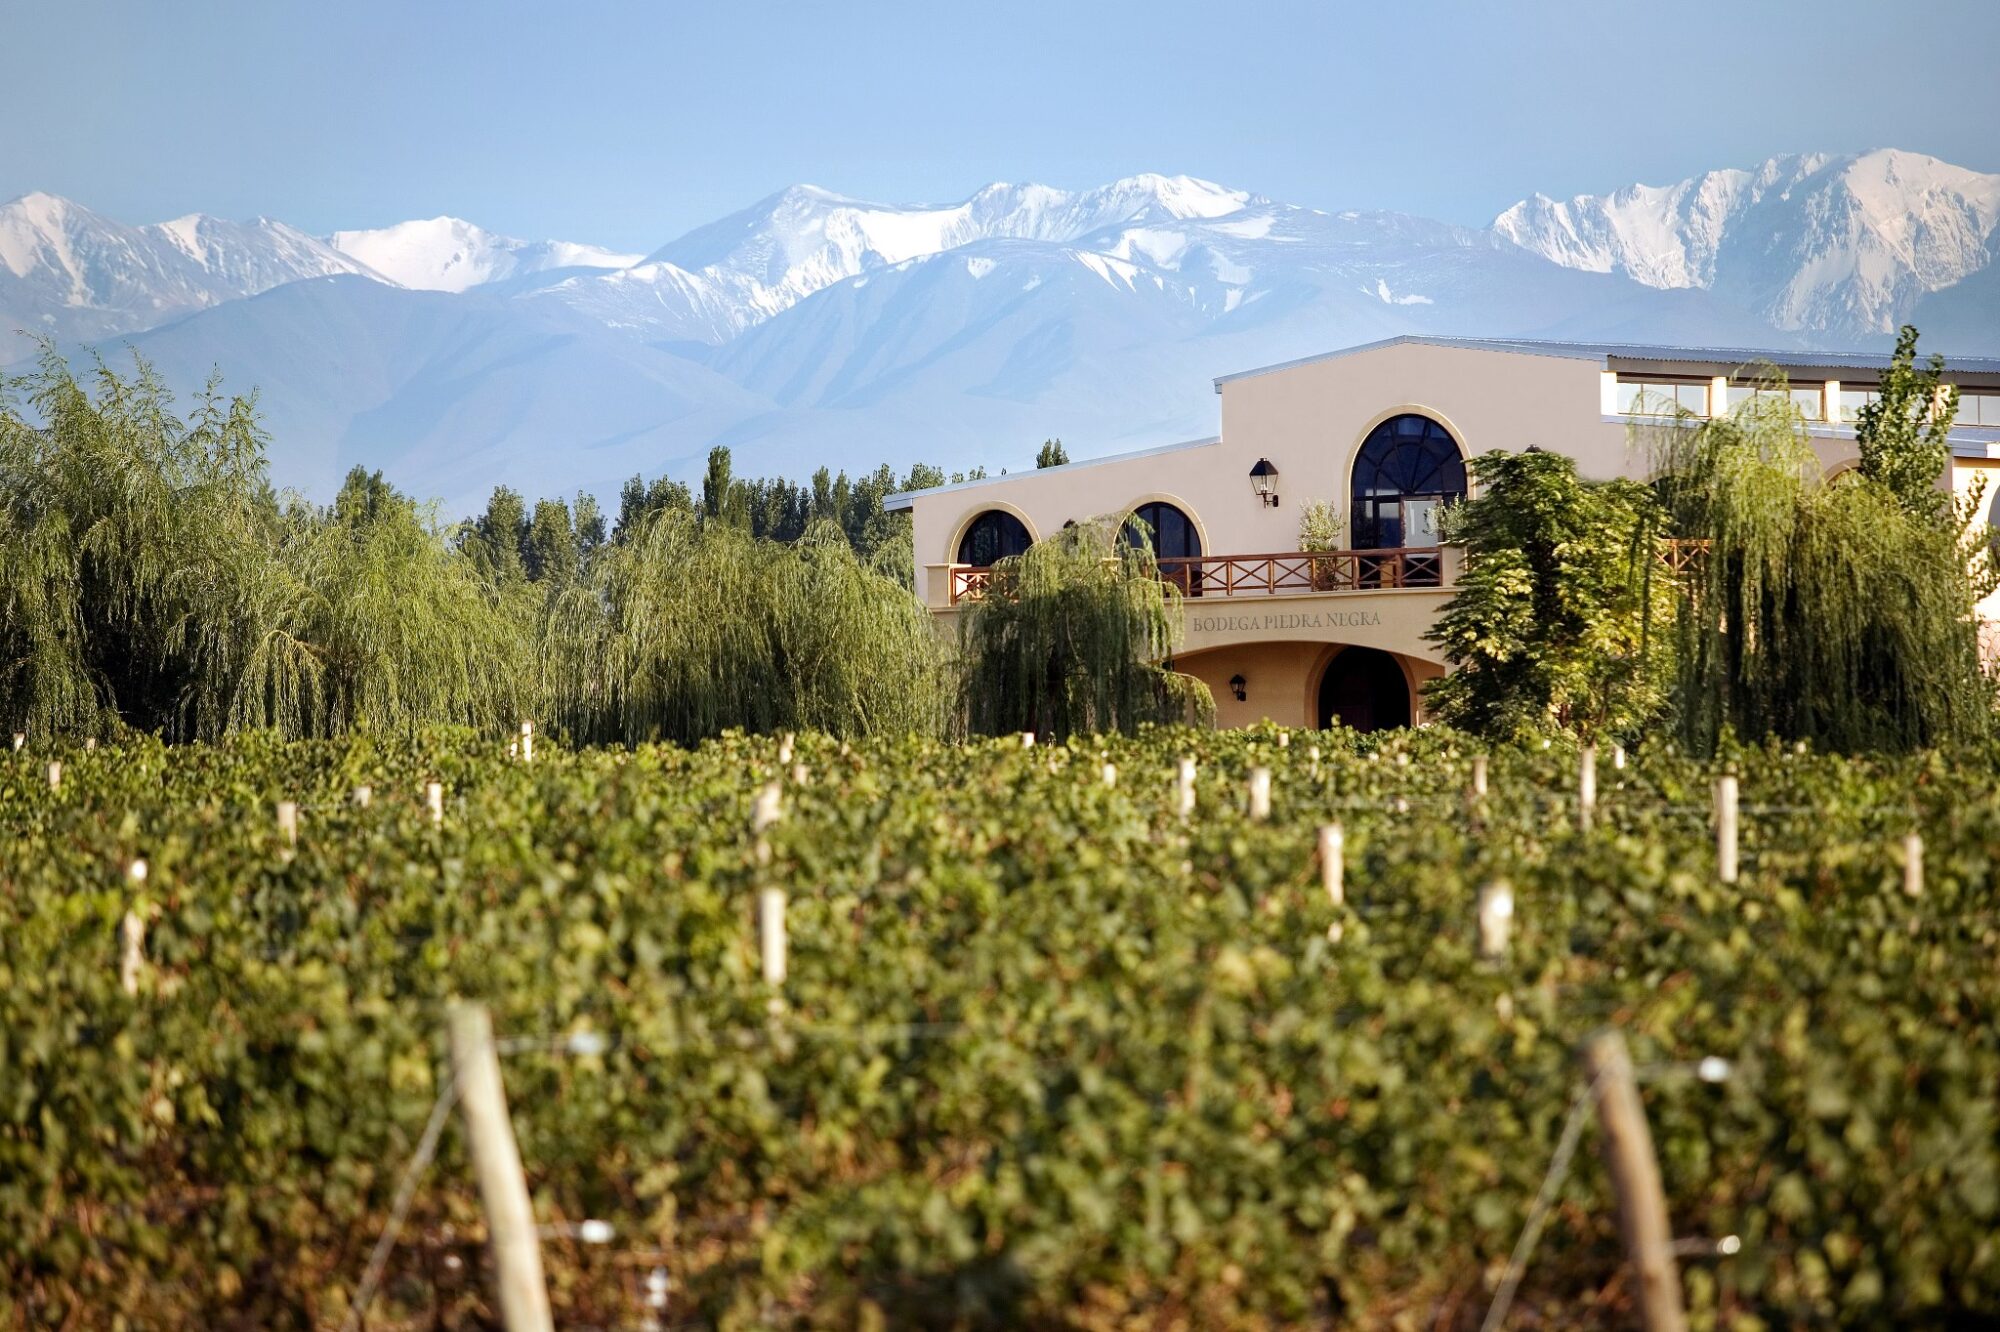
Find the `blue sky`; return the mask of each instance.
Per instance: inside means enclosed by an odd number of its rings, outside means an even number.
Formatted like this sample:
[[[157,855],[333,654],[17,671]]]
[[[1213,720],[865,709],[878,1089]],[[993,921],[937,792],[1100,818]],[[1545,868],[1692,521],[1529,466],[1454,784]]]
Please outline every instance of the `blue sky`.
[[[1310,206],[1394,208],[1474,224],[1531,190],[1561,195],[1751,163],[1778,152],[1897,146],[2000,172],[2000,2],[1941,0],[1921,27],[1880,1],[1405,0],[1371,5],[1275,3],[851,3],[400,0],[310,4],[289,0],[4,0],[0,29],[0,199],[49,189],[127,222],[153,221],[197,210],[240,218],[265,213],[318,232],[451,212],[512,235],[571,239],[642,251],[795,181],[890,201],[955,199],[996,178],[1081,188],[1140,171],[1185,172]]]

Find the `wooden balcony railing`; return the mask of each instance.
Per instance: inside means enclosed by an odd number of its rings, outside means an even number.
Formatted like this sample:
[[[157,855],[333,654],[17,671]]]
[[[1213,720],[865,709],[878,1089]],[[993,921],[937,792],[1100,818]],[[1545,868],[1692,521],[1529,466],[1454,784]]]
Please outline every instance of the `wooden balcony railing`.
[[[1442,548],[1432,547],[1162,558],[1157,563],[1162,577],[1189,597],[1258,595],[1428,587],[1440,587],[1444,581],[1444,554]],[[992,587],[994,571],[991,567],[954,565],[950,570],[950,604],[981,598]]]
[[[1190,597],[1294,594],[1408,588],[1432,588],[1446,586],[1446,565],[1443,547],[1409,548],[1161,558],[1157,563],[1162,577]],[[992,587],[995,571],[991,566],[949,565],[950,605],[981,598]],[[1662,542],[1659,557],[1668,572],[1681,577],[1693,571],[1709,549],[1706,541],[1675,539]]]

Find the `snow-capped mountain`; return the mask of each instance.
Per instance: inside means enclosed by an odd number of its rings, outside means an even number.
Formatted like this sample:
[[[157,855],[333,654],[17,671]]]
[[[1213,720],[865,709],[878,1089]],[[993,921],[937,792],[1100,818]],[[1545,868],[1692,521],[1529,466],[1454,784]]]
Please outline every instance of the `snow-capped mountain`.
[[[61,197],[33,192],[0,207],[0,336],[26,331],[65,340],[96,338],[156,326],[185,314],[305,278],[344,273],[380,279],[370,268],[291,226],[266,218],[236,223],[198,214],[163,223],[134,227],[115,222]],[[14,337],[7,336],[0,362],[14,359]]]
[[[1038,185],[992,184],[957,204],[891,205],[858,200],[811,185],[797,185],[677,239],[620,274],[568,281],[550,295],[605,322],[648,337],[720,342],[843,280],[980,241],[1008,238],[1064,243],[1118,223],[1170,222],[1225,216],[1268,201],[1184,176],[1139,175],[1094,190],[1071,192]]]
[[[1882,347],[1896,322],[1915,316],[1930,350],[2000,353],[2000,180],[1906,152],[1774,159],[1759,168],[1557,202],[1536,195],[1482,229],[1384,211],[1318,211],[1184,176],[1139,175],[1090,191],[996,183],[956,203],[894,206],[798,185],[640,256],[566,242],[521,242],[448,217],[316,239],[281,223],[202,218],[131,228],[46,194],[0,207],[0,327],[23,327],[112,353],[129,340],[176,385],[195,386],[217,365],[234,388],[260,388],[277,480],[323,495],[350,463],[384,466],[401,483],[463,512],[498,482],[540,495],[586,488],[605,495],[636,470],[690,477],[712,443],[730,444],[743,471],[805,474],[818,465],[1023,463],[1041,438],[1061,434],[1077,456],[1214,433],[1213,375],[1406,332],[1773,347]],[[0,365],[33,350],[0,343]]]
[[[559,241],[531,242],[494,234],[472,223],[452,217],[439,217],[370,230],[338,231],[326,238],[327,245],[398,284],[414,289],[457,292],[479,285],[557,270],[580,269],[624,269],[639,261],[642,255],[617,253],[595,246]]]
[[[1667,186],[1631,185],[1607,195],[1581,195],[1562,202],[1536,195],[1500,213],[1494,232],[1563,266],[1623,274],[1657,288],[1705,288],[1763,315],[1779,328],[1829,333],[1848,339],[1892,332],[1929,293],[1941,291],[1988,267],[2000,246],[2000,175],[1981,174],[1918,153],[1881,150],[1850,156],[1807,155],[1775,157],[1750,170],[1717,170]]]

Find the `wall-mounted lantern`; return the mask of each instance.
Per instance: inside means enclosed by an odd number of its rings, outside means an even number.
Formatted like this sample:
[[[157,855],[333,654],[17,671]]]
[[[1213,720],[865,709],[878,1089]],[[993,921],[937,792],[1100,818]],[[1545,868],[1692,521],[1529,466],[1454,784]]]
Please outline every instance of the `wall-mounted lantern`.
[[[1260,458],[1248,473],[1254,491],[1259,497],[1263,504],[1269,507],[1278,507],[1279,501],[1276,490],[1278,470],[1268,459]]]
[[[1237,674],[1232,676],[1228,683],[1230,689],[1237,701],[1246,701],[1247,697],[1246,690],[1247,683],[1244,676]]]

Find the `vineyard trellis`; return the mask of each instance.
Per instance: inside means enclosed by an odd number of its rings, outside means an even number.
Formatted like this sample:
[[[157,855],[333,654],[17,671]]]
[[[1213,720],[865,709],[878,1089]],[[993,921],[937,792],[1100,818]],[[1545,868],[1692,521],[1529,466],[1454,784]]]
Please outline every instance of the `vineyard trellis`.
[[[1984,751],[1856,761],[1769,746],[1702,763],[1653,745],[1600,772],[1592,821],[1582,826],[1578,752],[1561,746],[1479,751],[1451,733],[1288,737],[1149,729],[1132,738],[947,744],[729,737],[694,750],[520,751],[460,732],[299,744],[24,748],[0,759],[0,954],[9,1112],[0,1146],[4,1316],[17,1325],[143,1309],[149,1326],[198,1326],[224,1306],[271,1327],[339,1324],[394,1213],[408,1218],[378,1277],[369,1327],[483,1318],[479,1212],[457,1134],[438,1130],[436,1165],[413,1190],[399,1187],[440,1102],[444,1003],[461,995],[492,1006],[561,1324],[890,1322],[1147,1326],[1169,1307],[1209,1326],[1257,1328],[1310,1320],[1474,1327],[1506,1273],[1570,1115],[1581,1039],[1615,1024],[1643,1069],[1729,1063],[1732,1075],[1646,1099],[1677,1233],[1738,1239],[1731,1256],[1697,1245],[1682,1280],[1693,1320],[1871,1324],[1990,1315],[2000,1290],[1986,1235],[1995,1211],[1992,863],[2000,821]],[[1614,1325],[1621,1253],[1600,1171],[1560,1179],[1514,1303],[1524,1319]],[[1723,765],[1741,781],[1741,879],[1723,885],[1714,854],[1712,784]],[[752,909],[763,887],[785,890],[784,1007],[773,1012]],[[1503,880],[1515,903],[1506,950],[1481,957],[1476,897]],[[121,987],[117,922],[144,922],[136,995]],[[1327,892],[1318,858],[1329,819],[1341,828],[1342,894]],[[752,831],[760,794],[777,782],[784,816]],[[1251,770],[1268,772],[1268,818],[1250,818]],[[625,1257],[582,1238],[581,1217],[611,1227]],[[1922,835],[1922,892],[1907,892],[1909,833]],[[295,844],[274,812],[296,806]]]

